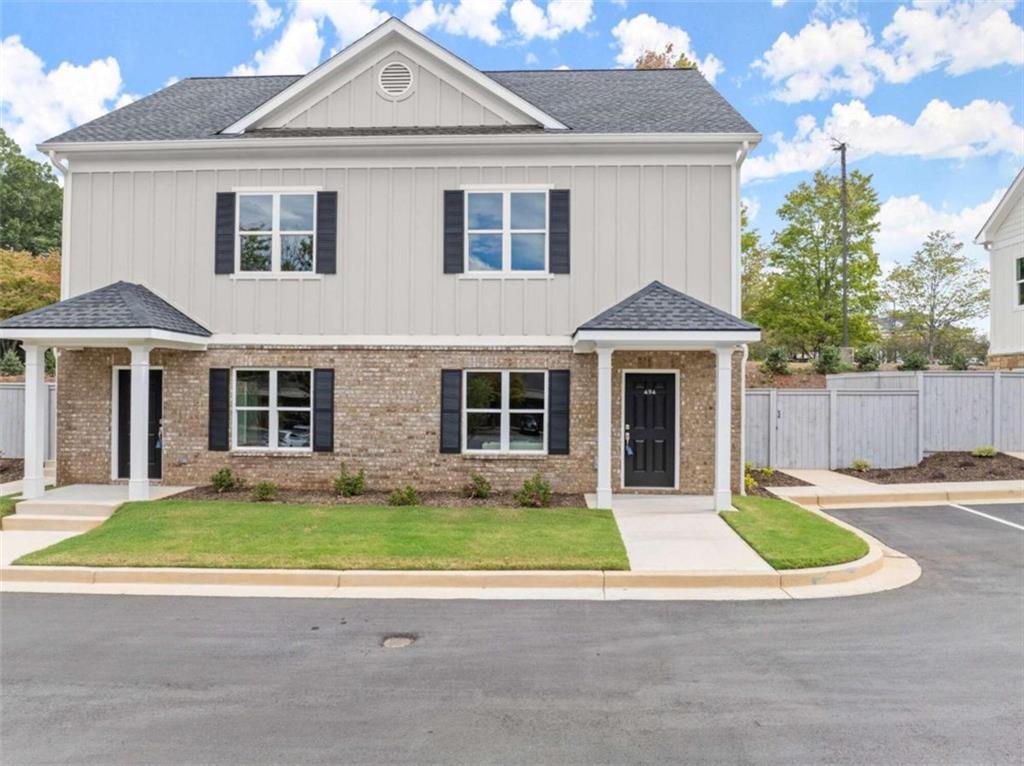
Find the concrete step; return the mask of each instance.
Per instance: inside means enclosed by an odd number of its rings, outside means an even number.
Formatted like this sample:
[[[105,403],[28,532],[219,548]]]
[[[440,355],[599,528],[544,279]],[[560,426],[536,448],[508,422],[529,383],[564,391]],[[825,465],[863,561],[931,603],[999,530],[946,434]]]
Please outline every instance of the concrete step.
[[[96,527],[106,521],[107,516],[89,516],[75,515],[71,516],[51,515],[34,515],[17,513],[1,519],[0,525],[4,531],[59,531],[84,532]]]
[[[56,498],[50,499],[44,498],[19,501],[16,505],[16,513],[37,516],[79,516],[108,518],[121,503],[109,501],[66,499]]]

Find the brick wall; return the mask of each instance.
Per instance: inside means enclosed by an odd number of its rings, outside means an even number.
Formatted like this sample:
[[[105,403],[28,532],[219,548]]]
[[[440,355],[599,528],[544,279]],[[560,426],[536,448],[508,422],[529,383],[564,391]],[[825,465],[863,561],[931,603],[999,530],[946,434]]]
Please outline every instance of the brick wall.
[[[365,468],[369,487],[385,490],[407,482],[422,490],[457,490],[473,471],[485,475],[497,489],[512,489],[537,470],[549,478],[557,492],[592,492],[596,484],[596,356],[552,349],[288,348],[231,347],[199,352],[155,350],[150,363],[164,368],[164,484],[205,484],[216,469],[227,466],[249,481],[272,480],[283,486],[329,487],[343,460],[351,470]],[[571,369],[571,454],[563,456],[480,456],[439,454],[439,387],[442,368]],[[211,367],[333,367],[335,371],[335,453],[236,453],[207,451],[208,371]],[[111,366],[129,364],[128,351],[88,350],[61,352],[58,393],[58,483],[107,483],[110,479]],[[620,399],[621,369],[643,367],[680,369],[681,412],[680,489],[683,493],[711,494],[714,474],[714,353],[696,352],[617,352],[613,355],[614,377],[613,419],[616,444],[621,444]],[[737,353],[733,390],[734,486],[739,484],[739,357]],[[613,449],[614,488],[619,486],[619,453]]]
[[[1010,370],[1024,368],[1024,353],[1019,353],[1015,354],[1005,354],[989,355],[987,359],[987,366],[994,369],[1005,370]]]

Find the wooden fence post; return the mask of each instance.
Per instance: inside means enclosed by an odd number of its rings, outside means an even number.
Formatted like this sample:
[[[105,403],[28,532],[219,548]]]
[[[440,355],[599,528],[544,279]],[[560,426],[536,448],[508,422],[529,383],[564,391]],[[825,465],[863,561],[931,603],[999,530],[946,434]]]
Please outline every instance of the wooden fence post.
[[[1002,444],[1001,413],[1001,372],[997,370],[993,372],[992,399],[992,444],[996,449],[1000,449]]]
[[[923,372],[916,372],[917,386],[917,451],[919,464],[924,458],[924,431],[925,427],[924,406],[924,376]]]
[[[776,443],[777,439],[778,407],[777,389],[771,387],[769,395],[769,418],[768,431],[769,439],[768,462],[769,467],[775,468],[777,459],[777,448]]]
[[[838,407],[838,391],[835,389],[829,389],[829,468],[835,470],[838,466],[838,425],[837,421]]]

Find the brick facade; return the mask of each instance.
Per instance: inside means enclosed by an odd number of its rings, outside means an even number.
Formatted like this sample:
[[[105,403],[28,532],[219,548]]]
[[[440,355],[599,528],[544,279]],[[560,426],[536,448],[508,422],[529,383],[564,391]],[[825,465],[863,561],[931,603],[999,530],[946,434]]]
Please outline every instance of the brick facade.
[[[994,369],[1003,370],[1011,370],[1024,368],[1024,353],[1018,353],[1014,354],[1005,354],[989,355],[987,359],[987,366]]]
[[[409,483],[422,490],[457,490],[473,471],[485,475],[497,489],[512,489],[538,470],[561,492],[592,492],[596,484],[596,356],[558,349],[348,348],[309,348],[215,347],[205,352],[154,350],[151,365],[164,369],[163,479],[166,484],[205,485],[215,470],[227,466],[250,482],[272,480],[283,486],[329,487],[343,460],[351,470],[365,469],[369,487],[382,490]],[[488,456],[440,454],[439,449],[440,370],[471,367],[502,369],[571,369],[570,454],[547,456]],[[331,453],[249,453],[211,452],[207,450],[208,371],[211,367],[331,367],[335,369],[335,451]],[[112,366],[130,363],[126,350],[89,349],[61,352],[59,365],[57,478],[60,484],[110,482]],[[613,355],[613,444],[621,444],[621,370],[629,368],[676,369],[680,370],[680,493],[712,494],[714,472],[714,407],[715,357],[711,351],[617,352]],[[734,356],[733,403],[733,485],[738,490],[740,479],[740,352]],[[619,452],[613,449],[613,488],[620,488]]]

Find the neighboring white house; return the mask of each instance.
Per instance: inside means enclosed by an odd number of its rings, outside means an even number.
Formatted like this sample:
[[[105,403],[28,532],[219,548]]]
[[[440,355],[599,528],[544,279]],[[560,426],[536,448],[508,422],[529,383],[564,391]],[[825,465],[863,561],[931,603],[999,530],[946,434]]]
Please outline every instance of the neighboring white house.
[[[989,361],[992,366],[1007,369],[1024,368],[1024,169],[1017,176],[974,240],[990,252],[990,274],[991,286],[990,309],[990,342]]]

